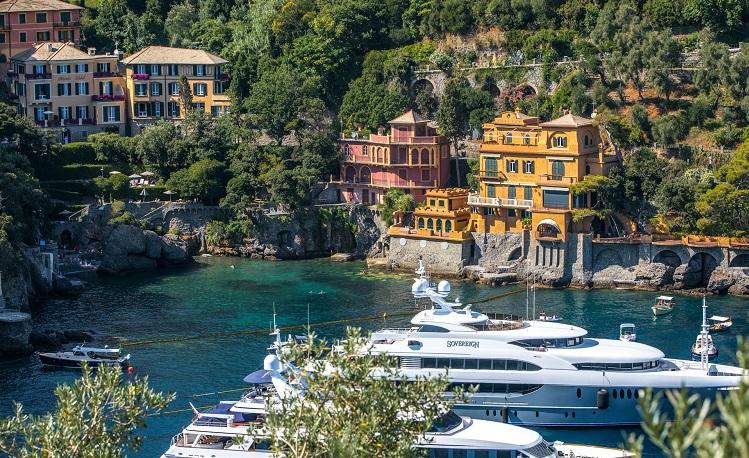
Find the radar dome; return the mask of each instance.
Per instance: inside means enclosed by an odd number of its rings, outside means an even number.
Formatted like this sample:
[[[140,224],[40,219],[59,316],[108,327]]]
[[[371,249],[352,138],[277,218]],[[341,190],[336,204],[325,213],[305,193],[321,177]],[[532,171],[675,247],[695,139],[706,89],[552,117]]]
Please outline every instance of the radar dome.
[[[451,287],[450,283],[446,280],[443,280],[439,282],[438,287],[438,292],[441,293],[448,293],[451,291]]]
[[[282,363],[276,355],[268,355],[264,358],[263,369],[270,371],[281,372],[282,368]]]

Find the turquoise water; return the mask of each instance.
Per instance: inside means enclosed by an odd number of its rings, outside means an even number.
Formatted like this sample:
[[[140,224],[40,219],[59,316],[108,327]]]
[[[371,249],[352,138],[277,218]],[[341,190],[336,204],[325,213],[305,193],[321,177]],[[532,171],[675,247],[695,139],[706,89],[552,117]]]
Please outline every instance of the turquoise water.
[[[370,329],[386,325],[406,326],[409,316],[361,322],[357,317],[378,316],[415,309],[410,294],[411,277],[367,272],[363,263],[334,263],[326,260],[270,262],[220,258],[200,258],[198,266],[184,270],[102,279],[78,299],[56,299],[48,302],[35,319],[39,326],[57,329],[90,329],[110,336],[124,344],[148,340],[167,340],[128,348],[137,375],[148,375],[153,386],[178,395],[168,410],[187,410],[189,401],[200,406],[235,397],[238,393],[194,397],[198,394],[241,388],[243,376],[260,367],[270,339],[267,335],[275,305],[279,325],[305,324],[309,310],[310,322],[351,318],[353,324]],[[587,328],[591,336],[617,338],[620,322],[635,322],[639,341],[659,346],[669,357],[688,358],[694,337],[699,330],[701,298],[678,296],[678,311],[654,321],[650,309],[655,293],[611,290],[537,290],[537,309],[561,315],[566,321]],[[41,413],[54,406],[54,386],[75,380],[75,372],[43,371],[37,359],[32,357],[0,364],[0,416],[11,413],[14,400],[23,403],[32,413]],[[734,330],[715,336],[721,355],[718,362],[735,363],[736,336],[748,332],[747,300],[731,297],[709,297],[710,313],[733,316]],[[170,439],[192,418],[189,410],[149,418],[144,448],[131,456],[156,458],[168,447]],[[540,431],[546,438],[617,446],[626,431],[614,428],[589,430],[553,429]],[[491,288],[471,283],[453,282],[453,293],[466,302],[492,297],[517,287]],[[475,307],[480,310],[525,314],[525,291],[518,294],[492,300]],[[316,329],[323,336],[338,337],[344,333],[345,323]],[[184,336],[200,337],[192,340],[167,341]],[[232,336],[215,334],[238,332]],[[257,329],[257,333],[241,333]]]

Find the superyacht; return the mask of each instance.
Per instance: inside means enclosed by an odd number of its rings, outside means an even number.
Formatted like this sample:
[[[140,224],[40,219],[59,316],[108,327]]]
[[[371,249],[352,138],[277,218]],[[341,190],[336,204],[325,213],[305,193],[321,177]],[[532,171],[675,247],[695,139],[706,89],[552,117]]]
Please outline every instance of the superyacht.
[[[451,386],[476,389],[466,402],[455,406],[456,412],[478,419],[488,419],[530,426],[615,426],[638,425],[641,419],[636,406],[642,389],[666,390],[684,387],[708,397],[737,386],[748,372],[738,367],[709,363],[705,357],[699,362],[667,358],[659,349],[642,343],[589,337],[586,330],[574,325],[504,316],[489,316],[462,305],[459,300],[448,303],[449,283],[442,281],[436,289],[430,285],[421,266],[412,288],[413,295],[430,299],[433,307],[419,312],[411,321],[413,327],[404,329],[384,329],[373,333],[365,351],[398,357],[401,375],[411,379],[447,374]]]

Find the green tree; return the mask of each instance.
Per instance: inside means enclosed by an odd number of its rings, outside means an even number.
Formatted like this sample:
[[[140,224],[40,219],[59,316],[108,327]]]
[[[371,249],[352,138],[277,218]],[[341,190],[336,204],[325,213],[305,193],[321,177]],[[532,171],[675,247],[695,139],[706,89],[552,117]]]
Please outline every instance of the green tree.
[[[744,3],[739,0],[686,0],[684,12],[685,17],[700,24],[714,32],[724,32],[733,30],[740,26],[742,22],[742,15],[746,7]]]
[[[178,94],[180,105],[185,113],[186,114],[193,111],[193,96],[191,87],[186,75],[181,75],[179,79],[178,90]]]
[[[183,2],[173,5],[166,18],[164,25],[171,46],[183,47],[187,47],[193,44],[195,40],[192,33],[194,25],[199,22],[198,17],[198,12],[195,5],[187,0]]]
[[[361,355],[360,350],[365,343],[358,329],[348,329],[346,339],[338,352],[328,352],[325,359],[317,357],[325,351],[325,344],[311,335],[305,345],[292,345],[288,351],[289,359],[306,368],[314,375],[306,378],[308,385],[305,396],[288,396],[279,403],[269,404],[268,428],[273,439],[273,452],[292,458],[311,457],[376,457],[385,456],[404,457],[421,456],[413,447],[415,439],[428,430],[436,419],[447,412],[455,401],[445,399],[442,395],[447,388],[446,377],[420,378],[404,384],[394,359],[384,355]],[[370,376],[375,369],[381,373],[382,377]],[[462,399],[459,392],[455,399]]]
[[[689,121],[687,117],[683,112],[678,114],[671,114],[659,117],[653,122],[652,134],[653,138],[660,146],[664,147],[673,146],[676,142],[685,138],[689,131]]]
[[[643,418],[642,427],[649,440],[668,458],[683,458],[688,456],[723,458],[745,456],[749,455],[749,393],[749,383],[744,378],[736,389],[720,393],[714,401],[702,398],[698,394],[690,393],[685,389],[663,392],[655,394],[649,389],[645,391],[639,402],[639,408]],[[749,341],[740,338],[737,355],[741,368],[749,368]],[[632,437],[631,446],[639,455],[643,440],[636,441]]]
[[[168,188],[175,190],[184,198],[196,198],[201,200],[207,204],[216,204],[224,194],[225,190],[225,165],[221,162],[214,160],[202,160],[192,164],[189,168],[178,170],[171,175],[166,184]]]
[[[165,407],[174,396],[153,391],[146,378],[124,383],[121,368],[100,368],[95,373],[84,367],[83,376],[72,385],[59,385],[55,390],[57,405],[55,410],[43,416],[35,416],[25,413],[21,405],[17,403],[15,414],[0,421],[0,452],[18,458],[33,457],[112,458],[126,456],[126,450],[138,450],[142,443],[142,438],[135,433],[137,429],[145,427],[145,418]]]
[[[408,100],[401,90],[393,90],[388,88],[386,84],[377,82],[373,76],[365,74],[351,83],[344,97],[339,113],[342,125],[349,128],[366,128],[374,132],[379,127],[385,127],[388,121],[402,113],[408,105]]]
[[[115,133],[109,133],[104,132],[89,135],[89,139],[95,152],[97,161],[105,163],[124,163],[133,166],[139,163],[138,155],[136,151],[136,147],[137,139],[133,137],[125,137]]]
[[[388,226],[392,225],[393,221],[393,213],[396,211],[400,211],[405,213],[413,211],[415,207],[415,204],[413,196],[405,193],[401,190],[396,188],[391,188],[383,196],[383,202],[380,206],[382,217]]]
[[[156,168],[161,176],[168,177],[171,172],[180,168],[186,167],[189,153],[189,146],[184,140],[178,127],[173,123],[164,120],[160,120],[148,126],[137,136],[136,151],[143,165]]]
[[[453,146],[455,153],[455,158],[457,182],[457,186],[460,187],[459,158],[458,160],[461,142],[469,132],[469,114],[463,97],[465,88],[468,86],[464,79],[452,78],[446,82],[443,95],[436,116],[440,134],[449,138]]]

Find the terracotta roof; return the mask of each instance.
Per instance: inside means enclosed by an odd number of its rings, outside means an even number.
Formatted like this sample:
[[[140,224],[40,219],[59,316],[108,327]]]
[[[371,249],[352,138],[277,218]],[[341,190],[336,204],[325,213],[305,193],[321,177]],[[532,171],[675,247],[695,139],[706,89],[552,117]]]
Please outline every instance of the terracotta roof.
[[[576,127],[589,126],[593,124],[591,119],[582,117],[568,113],[556,119],[541,124],[542,127],[553,127],[572,128]]]
[[[31,47],[12,56],[12,60],[25,62],[44,61],[59,61],[82,60],[90,60],[99,56],[91,56],[87,53],[80,50],[71,42],[64,43],[58,42],[44,42],[36,44]]]
[[[6,0],[0,2],[0,12],[42,12],[48,10],[82,10],[82,6],[75,5],[58,0]]]
[[[409,124],[426,123],[430,121],[417,113],[413,110],[410,110],[405,113],[387,123],[392,124]]]
[[[179,48],[158,46],[149,46],[125,58],[122,62],[126,65],[135,64],[223,64],[227,63],[227,61],[215,55],[202,50],[196,49]]]

